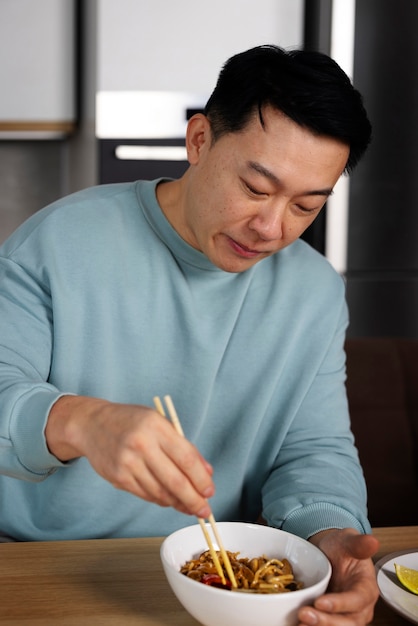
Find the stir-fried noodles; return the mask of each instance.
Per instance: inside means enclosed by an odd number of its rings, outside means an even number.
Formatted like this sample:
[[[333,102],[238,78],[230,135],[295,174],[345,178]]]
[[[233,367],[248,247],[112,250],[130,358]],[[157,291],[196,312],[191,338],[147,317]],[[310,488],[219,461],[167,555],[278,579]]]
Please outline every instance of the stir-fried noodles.
[[[291,564],[287,559],[268,559],[264,556],[253,558],[238,558],[239,552],[233,553],[227,551],[236,580],[238,591],[261,593],[278,593],[294,591],[303,587],[300,581],[295,580]],[[227,585],[223,584],[218,574],[208,549],[197,558],[186,562],[180,569],[181,573],[199,582],[213,586],[231,589],[231,585],[224,567],[223,568]],[[222,556],[218,551],[219,559],[223,567]]]

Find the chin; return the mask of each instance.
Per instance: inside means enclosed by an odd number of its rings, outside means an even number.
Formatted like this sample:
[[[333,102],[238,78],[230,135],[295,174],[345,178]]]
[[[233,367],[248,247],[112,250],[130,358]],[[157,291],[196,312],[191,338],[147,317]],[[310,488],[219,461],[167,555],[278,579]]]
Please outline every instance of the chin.
[[[227,261],[220,262],[212,261],[217,267],[226,272],[231,273],[241,273],[251,268],[263,259],[259,259],[250,261],[248,260],[242,260],[238,259]]]

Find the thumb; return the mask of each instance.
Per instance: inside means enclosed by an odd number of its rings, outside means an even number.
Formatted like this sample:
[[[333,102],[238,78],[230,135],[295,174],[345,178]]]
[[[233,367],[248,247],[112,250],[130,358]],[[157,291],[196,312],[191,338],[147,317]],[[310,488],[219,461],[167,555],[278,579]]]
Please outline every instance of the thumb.
[[[348,553],[355,559],[367,559],[372,557],[376,553],[379,548],[379,541],[372,535],[350,534],[345,536],[345,546]]]

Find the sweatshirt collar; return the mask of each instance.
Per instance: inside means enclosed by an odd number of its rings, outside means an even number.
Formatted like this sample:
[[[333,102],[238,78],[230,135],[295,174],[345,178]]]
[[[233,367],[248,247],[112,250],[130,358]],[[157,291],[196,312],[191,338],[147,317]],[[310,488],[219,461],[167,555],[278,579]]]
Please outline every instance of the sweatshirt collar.
[[[172,226],[165,216],[157,200],[156,192],[156,188],[159,183],[164,180],[171,180],[166,178],[161,178],[151,181],[138,181],[136,184],[136,191],[140,206],[145,216],[151,227],[157,235],[176,257],[188,264],[204,270],[211,271],[224,272],[210,261],[208,257],[188,244],[177,232]]]

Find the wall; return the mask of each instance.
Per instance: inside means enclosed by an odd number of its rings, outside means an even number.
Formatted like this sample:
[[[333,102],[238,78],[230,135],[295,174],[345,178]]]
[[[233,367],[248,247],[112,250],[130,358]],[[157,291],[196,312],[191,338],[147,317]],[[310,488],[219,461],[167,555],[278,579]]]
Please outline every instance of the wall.
[[[303,27],[302,18],[303,0],[261,0],[257,3],[252,0],[213,0],[207,3],[200,0],[177,0],[171,3],[163,0],[91,0],[78,0],[79,15],[78,29],[81,60],[79,68],[81,93],[79,101],[79,122],[75,134],[67,140],[39,141],[0,141],[0,242],[28,216],[59,197],[97,182],[97,147],[95,137],[95,118],[94,103],[96,91],[100,89],[131,89],[135,90],[158,89],[181,89],[192,84],[194,91],[212,84],[222,63],[231,54],[241,49],[272,40],[283,45],[297,45],[301,43]]]
[[[46,142],[32,141],[0,141],[0,187],[1,191],[0,208],[0,241],[4,240],[17,226],[38,209],[58,198],[66,187],[65,178],[65,147],[63,142],[50,141]]]
[[[35,3],[30,0],[2,0],[0,8],[0,83],[2,90],[0,105],[0,242],[4,240],[18,225],[33,213],[70,190],[70,166],[68,133],[74,131],[76,112],[75,68],[76,58],[76,13],[74,0],[39,0]]]
[[[98,0],[98,68],[97,83],[98,91],[139,90],[161,90],[200,93],[210,92],[214,85],[220,68],[224,61],[233,54],[259,44],[276,43],[286,47],[299,45],[303,39],[303,0],[195,0],[177,0],[171,3],[164,0],[153,0],[149,2],[142,0]]]

